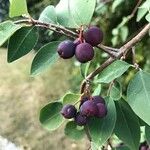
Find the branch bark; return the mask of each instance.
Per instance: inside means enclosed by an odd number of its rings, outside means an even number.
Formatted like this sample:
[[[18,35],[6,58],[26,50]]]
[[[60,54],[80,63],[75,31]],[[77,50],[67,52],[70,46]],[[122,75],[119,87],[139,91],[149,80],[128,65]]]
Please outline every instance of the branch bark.
[[[80,92],[83,93],[84,91],[84,89],[86,85],[86,81],[91,80],[98,74],[102,71],[108,66],[113,63],[116,59],[119,59],[126,53],[134,46],[147,34],[150,29],[150,23],[148,23],[139,33],[128,42],[119,49],[119,52],[116,58],[113,58],[111,57],[108,59],[99,67],[87,76],[86,80],[83,80],[82,84],[81,85]]]

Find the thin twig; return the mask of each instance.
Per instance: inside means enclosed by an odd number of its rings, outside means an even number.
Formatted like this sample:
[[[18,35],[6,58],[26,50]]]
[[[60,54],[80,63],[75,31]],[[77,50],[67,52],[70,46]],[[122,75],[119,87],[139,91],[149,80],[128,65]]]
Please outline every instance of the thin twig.
[[[30,19],[22,19],[24,20],[19,20],[14,22],[15,24],[19,24],[24,23],[36,26],[38,26],[49,29],[53,31],[57,32],[61,34],[63,34],[70,37],[74,39],[74,38],[78,37],[78,34],[62,26],[50,23],[45,23],[38,20]]]
[[[129,16],[129,20],[134,17],[138,8],[142,2],[142,0],[138,0],[138,3],[137,4],[130,15]]]

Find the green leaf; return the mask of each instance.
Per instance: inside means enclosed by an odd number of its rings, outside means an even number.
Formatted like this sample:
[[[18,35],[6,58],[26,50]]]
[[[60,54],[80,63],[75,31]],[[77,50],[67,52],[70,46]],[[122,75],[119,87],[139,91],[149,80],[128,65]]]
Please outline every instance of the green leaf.
[[[51,6],[48,6],[44,9],[40,15],[39,20],[40,21],[47,23],[55,23],[56,25],[57,21],[57,17],[54,6],[50,5]]]
[[[57,16],[58,23],[63,26],[71,28],[77,28],[78,26],[75,22],[73,18],[70,13],[70,8],[69,1],[67,0],[60,0],[60,1],[55,8],[55,9]]]
[[[143,120],[149,125],[150,125],[150,115],[149,117],[150,103],[150,74],[142,71],[139,71],[135,76],[130,82],[127,91],[127,100],[129,104],[135,113]]]
[[[26,0],[8,0],[10,1],[9,16],[12,17],[20,16],[25,14],[28,15],[27,5]]]
[[[64,121],[64,120],[61,114],[60,113],[61,110],[63,106],[62,103],[58,102],[53,102],[46,105],[46,106],[41,109],[39,118],[40,122],[41,123],[43,127],[50,131],[52,131],[58,128]]]
[[[122,88],[120,83],[119,82],[115,82],[112,87],[110,93],[110,97],[114,100],[119,100],[122,96]]]
[[[91,142],[92,142],[99,147],[107,141],[112,134],[113,132],[114,126],[115,128],[116,116],[116,110],[114,102],[111,98],[107,99],[108,102],[107,105],[108,112],[106,117],[102,119],[98,118],[93,118],[93,119],[91,118],[88,125],[89,132],[91,136],[92,140]]]
[[[93,15],[96,3],[96,0],[78,0],[60,0],[59,4],[56,7],[56,12],[58,20],[59,23],[64,26],[72,28],[78,28],[82,25],[88,25],[90,22]]]
[[[10,39],[9,41],[8,50],[8,62],[11,62],[16,60],[30,52],[34,47],[37,42],[38,38],[38,36],[36,28],[32,27],[24,27],[22,28],[16,32],[15,33]]]
[[[81,95],[79,94],[75,94],[73,93],[69,92],[65,94],[62,99],[63,103],[63,105],[69,104],[73,104],[78,101]]]
[[[120,29],[120,35],[123,42],[125,42],[128,36],[129,32],[129,31],[127,26],[122,26]]]
[[[88,25],[91,21],[94,11],[96,3],[96,0],[69,0],[70,6],[70,12],[73,18],[78,26],[84,25]]]
[[[112,12],[115,12],[115,9],[123,2],[125,1],[123,0],[114,0],[112,7]]]
[[[57,61],[59,57],[56,50],[60,41],[54,41],[56,42],[51,42],[43,46],[38,52],[34,58],[31,66],[31,75],[35,75],[39,74],[43,71],[49,67]]]
[[[120,60],[117,60],[114,62],[102,71],[99,76],[97,82],[104,83],[109,83],[115,79],[119,77],[125,72],[126,72],[131,65],[125,62]]]
[[[75,140],[80,140],[84,137],[85,133],[84,128],[82,127],[77,126],[77,124],[73,121],[71,121],[67,123],[65,129],[65,135],[66,135],[71,138]]]
[[[2,46],[14,33],[22,27],[22,25],[17,25],[15,24],[11,21],[7,21],[0,24],[0,46]]]
[[[92,95],[95,96],[96,95],[100,95],[101,91],[101,84],[98,84],[94,91]]]
[[[132,110],[125,100],[120,100],[115,103],[116,105],[117,115],[117,119],[115,129],[115,134],[124,142],[133,150],[137,150],[139,146],[140,140],[140,126],[138,118]]]
[[[147,21],[150,22],[150,13],[148,13],[145,18],[146,18]]]
[[[86,77],[88,73],[88,70],[90,66],[90,62],[83,64],[80,65],[80,71],[83,78],[87,78]]]
[[[141,6],[138,10],[137,17],[136,21],[138,22],[145,16],[148,11],[147,8],[143,8]]]
[[[145,133],[146,139],[149,145],[150,145],[150,126],[146,126],[145,129]]]

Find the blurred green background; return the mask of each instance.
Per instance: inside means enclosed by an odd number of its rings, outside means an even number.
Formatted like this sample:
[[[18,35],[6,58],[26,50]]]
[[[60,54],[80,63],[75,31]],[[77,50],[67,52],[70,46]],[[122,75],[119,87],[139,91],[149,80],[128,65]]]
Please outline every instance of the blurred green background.
[[[39,109],[47,103],[58,99],[68,91],[79,92],[80,83],[83,78],[80,74],[80,64],[73,59],[71,60],[65,60],[60,59],[57,64],[56,64],[46,72],[41,75],[34,77],[29,76],[29,72],[32,60],[35,54],[32,52],[23,58],[11,64],[7,64],[7,53],[6,48],[1,48],[0,51],[0,112],[0,134],[16,144],[23,147],[28,150],[80,150],[84,150],[88,148],[88,144],[86,138],[80,141],[71,140],[64,135],[63,131],[63,127],[54,132],[50,133],[41,127],[38,118]],[[98,0],[97,6],[93,17],[92,24],[99,26],[103,29],[105,35],[104,44],[112,46],[112,39],[116,37],[112,32],[122,20],[122,18],[129,15],[132,11],[137,2],[136,0],[123,0],[113,11],[112,6],[114,1],[108,3],[104,0]],[[150,40],[149,36],[146,36],[141,43],[136,46],[136,52],[137,50],[136,58],[141,67],[150,72]],[[33,17],[37,19],[41,11],[48,5],[52,4],[56,5],[59,0],[28,0],[28,5],[29,11]],[[127,39],[133,36],[146,22],[143,18],[139,23],[135,22],[136,16],[126,24],[128,31]],[[39,45],[35,48],[38,49],[42,45],[52,40],[59,40],[64,38],[57,34],[49,36],[47,31],[39,30],[40,34]],[[90,71],[105,60],[108,56],[99,50],[96,50],[96,56],[90,67]],[[8,19],[8,0],[0,0],[0,21]],[[133,77],[135,71],[129,71],[131,72],[124,75],[124,79],[119,79],[123,86],[124,94],[126,91],[126,86],[131,78]],[[120,36],[124,36],[125,33],[120,28],[117,39],[117,43],[113,42],[114,46],[118,47],[124,43],[124,42]],[[104,94],[109,85],[105,85],[103,88]],[[131,62],[131,57],[129,57],[128,62]]]

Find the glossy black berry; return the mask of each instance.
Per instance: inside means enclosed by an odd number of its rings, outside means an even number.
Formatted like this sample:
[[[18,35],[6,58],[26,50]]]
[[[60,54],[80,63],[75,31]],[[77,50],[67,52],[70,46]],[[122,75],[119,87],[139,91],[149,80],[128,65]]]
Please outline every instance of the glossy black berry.
[[[92,46],[96,46],[102,42],[103,38],[103,33],[101,29],[95,26],[92,26],[84,32],[83,36],[86,42],[92,45]]]
[[[75,53],[75,47],[76,47],[74,43],[72,41],[68,40],[61,42],[58,46],[58,47],[57,51],[60,57],[64,59],[67,59],[73,57]]]
[[[72,105],[68,105],[70,104],[66,105],[62,108],[61,113],[64,117],[64,118],[69,119],[74,118],[75,117],[77,112],[76,108]]]
[[[95,103],[94,104],[92,100],[87,100],[89,101],[86,101],[82,104],[80,108],[80,113],[83,115],[88,116],[91,117],[89,116],[94,116],[98,113],[98,109]]]
[[[78,112],[75,118],[75,121],[77,125],[81,126],[86,125],[88,120],[87,116],[85,116]]]
[[[107,106],[106,108],[105,104],[101,103],[99,103],[96,105],[98,110],[95,116],[101,118],[105,117],[107,114]]]
[[[75,54],[77,60],[82,63],[85,63],[93,59],[94,55],[94,51],[92,46],[90,44],[86,43],[82,43],[80,44],[76,47]]]
[[[105,104],[105,101],[101,96],[97,95],[98,96],[93,96],[92,98],[94,103],[96,104],[101,103]]]

